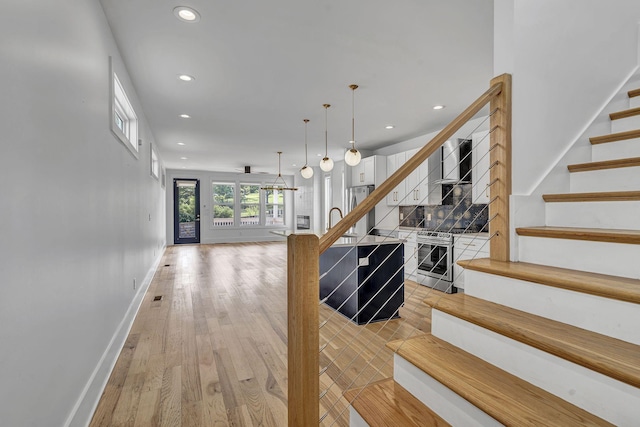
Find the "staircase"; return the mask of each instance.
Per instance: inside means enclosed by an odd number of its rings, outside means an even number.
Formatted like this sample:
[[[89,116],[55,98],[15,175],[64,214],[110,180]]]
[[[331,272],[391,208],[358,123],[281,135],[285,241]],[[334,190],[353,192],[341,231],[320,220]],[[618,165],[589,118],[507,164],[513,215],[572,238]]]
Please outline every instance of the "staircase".
[[[640,89],[628,91],[629,109],[611,114],[611,134],[591,138],[593,162],[569,166],[570,193],[544,195],[547,226],[516,228],[520,262],[504,262],[482,259],[458,262],[465,268],[465,294],[433,295],[424,302],[432,307],[432,333],[387,344],[395,353],[393,379],[344,394],[351,403],[351,426],[478,426],[501,425],[524,426],[636,426],[640,425]]]

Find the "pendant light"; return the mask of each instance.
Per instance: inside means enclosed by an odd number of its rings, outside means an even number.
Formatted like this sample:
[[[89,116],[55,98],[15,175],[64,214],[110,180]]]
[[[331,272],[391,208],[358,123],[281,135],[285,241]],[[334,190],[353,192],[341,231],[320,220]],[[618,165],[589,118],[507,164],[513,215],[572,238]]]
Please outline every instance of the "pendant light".
[[[272,191],[286,190],[295,191],[299,189],[295,187],[288,187],[281,174],[281,156],[282,152],[278,150],[278,174],[276,178],[272,184],[268,186],[262,187],[260,188],[261,190]]]
[[[354,105],[355,105],[354,99],[355,95],[355,91],[358,87],[358,85],[353,84],[348,87],[352,90],[352,130],[351,147],[345,154],[345,163],[350,166],[355,166],[359,164],[361,160],[361,154],[355,147],[355,115],[354,113],[355,109]]]
[[[325,156],[320,163],[320,167],[323,171],[328,172],[333,169],[334,163],[328,156],[328,142],[327,119],[327,111],[331,104],[322,104],[325,109]]]
[[[306,179],[308,179],[312,177],[314,172],[312,167],[308,166],[308,161],[307,138],[307,125],[309,121],[309,119],[304,119],[305,127],[305,163],[303,167],[301,168],[300,172],[302,177]]]

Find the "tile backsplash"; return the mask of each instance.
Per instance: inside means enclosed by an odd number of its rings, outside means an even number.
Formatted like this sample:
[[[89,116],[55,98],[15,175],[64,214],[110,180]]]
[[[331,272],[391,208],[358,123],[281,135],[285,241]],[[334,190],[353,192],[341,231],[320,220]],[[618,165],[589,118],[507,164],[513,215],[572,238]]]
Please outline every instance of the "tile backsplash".
[[[443,205],[405,206],[399,207],[400,225],[408,227],[418,227],[430,230],[441,231],[448,231],[452,229],[463,229],[467,232],[473,232],[488,231],[488,204],[473,204],[471,194],[472,184],[442,184]]]

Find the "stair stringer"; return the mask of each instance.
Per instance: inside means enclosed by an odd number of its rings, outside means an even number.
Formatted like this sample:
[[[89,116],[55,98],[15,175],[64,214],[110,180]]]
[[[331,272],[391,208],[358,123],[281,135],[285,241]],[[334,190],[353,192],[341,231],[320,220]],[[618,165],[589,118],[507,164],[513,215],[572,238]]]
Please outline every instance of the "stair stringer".
[[[519,242],[514,229],[518,227],[540,226],[546,224],[545,205],[541,195],[552,193],[566,193],[570,191],[570,174],[567,169],[568,165],[589,162],[593,161],[592,146],[588,138],[595,136],[611,134],[611,122],[609,114],[624,110],[629,108],[630,102],[628,95],[629,90],[640,88],[640,66],[636,66],[632,71],[612,93],[609,99],[605,100],[602,106],[586,124],[576,137],[558,157],[554,164],[541,174],[538,182],[533,185],[530,194],[515,194],[510,197],[510,234],[511,240],[510,257],[512,261],[519,261]],[[518,141],[514,141],[515,146]]]

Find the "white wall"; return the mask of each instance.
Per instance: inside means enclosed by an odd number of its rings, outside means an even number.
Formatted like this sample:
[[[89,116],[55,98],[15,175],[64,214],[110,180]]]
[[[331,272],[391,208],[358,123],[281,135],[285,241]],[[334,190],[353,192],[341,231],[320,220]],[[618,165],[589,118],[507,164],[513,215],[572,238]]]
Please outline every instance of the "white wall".
[[[213,243],[271,241],[283,240],[283,238],[273,234],[269,231],[286,229],[291,230],[295,227],[294,202],[294,192],[285,191],[285,226],[266,227],[262,226],[213,227],[211,206],[212,196],[212,182],[221,182],[257,183],[263,185],[268,185],[274,182],[276,175],[264,174],[251,174],[169,169],[167,175],[166,223],[166,231],[167,241],[170,245],[174,243],[174,224],[173,179],[200,179],[200,189],[201,243]],[[293,186],[293,176],[282,176],[288,186]]]
[[[39,426],[86,425],[126,334],[130,320],[145,284],[165,243],[164,193],[158,181],[149,176],[149,143],[153,138],[118,53],[99,2],[83,0],[4,0],[0,17],[0,100],[0,128],[2,132],[0,223],[0,424],[6,426]],[[114,56],[115,64],[142,123],[139,136],[144,142],[137,160],[109,130],[109,55]],[[138,290],[132,288],[135,277]]]
[[[510,71],[513,75],[513,194],[518,195],[529,195],[565,151],[582,133],[586,127],[630,74],[638,62],[638,23],[640,19],[640,1],[633,0],[496,0],[494,4],[495,24],[495,75]],[[512,16],[512,26],[505,22]]]

